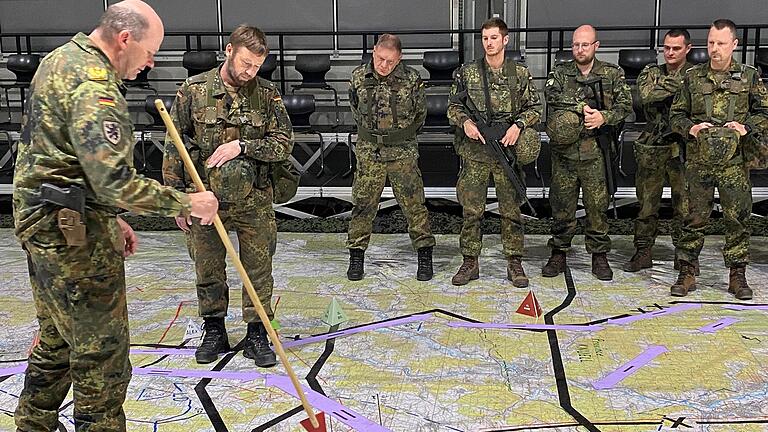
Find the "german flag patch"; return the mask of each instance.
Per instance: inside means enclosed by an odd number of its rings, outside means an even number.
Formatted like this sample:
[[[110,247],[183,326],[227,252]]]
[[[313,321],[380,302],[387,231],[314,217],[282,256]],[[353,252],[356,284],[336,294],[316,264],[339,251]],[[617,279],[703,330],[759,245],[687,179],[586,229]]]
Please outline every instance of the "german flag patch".
[[[110,107],[115,107],[115,102],[113,98],[107,97],[99,97],[98,101],[99,105]]]

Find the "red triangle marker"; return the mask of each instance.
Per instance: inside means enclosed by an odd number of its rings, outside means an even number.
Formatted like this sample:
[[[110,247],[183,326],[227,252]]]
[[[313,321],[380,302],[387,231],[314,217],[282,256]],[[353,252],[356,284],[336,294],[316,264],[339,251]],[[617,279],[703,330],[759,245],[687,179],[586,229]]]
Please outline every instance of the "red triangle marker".
[[[313,427],[311,422],[309,418],[304,419],[300,423],[304,428],[308,432],[327,432],[325,417],[323,412],[319,412],[315,414],[319,424],[317,428]]]
[[[529,290],[528,294],[520,305],[516,311],[516,313],[522,314],[530,317],[537,318],[543,314],[542,309],[532,290]]]

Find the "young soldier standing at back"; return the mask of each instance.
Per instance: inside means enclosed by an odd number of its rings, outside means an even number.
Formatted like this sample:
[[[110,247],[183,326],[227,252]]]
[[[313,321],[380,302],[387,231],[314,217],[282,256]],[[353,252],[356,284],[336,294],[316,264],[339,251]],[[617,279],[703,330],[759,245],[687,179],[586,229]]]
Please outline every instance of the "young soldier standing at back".
[[[683,164],[680,152],[684,152],[685,139],[671,130],[669,119],[669,111],[674,97],[682,83],[683,74],[693,65],[687,62],[686,57],[691,48],[690,35],[686,29],[672,29],[666,33],[663,44],[665,64],[661,65],[651,64],[645,67],[638,77],[637,82],[641,102],[647,121],[645,129],[635,143],[634,150],[638,168],[636,176],[636,194],[641,207],[635,223],[634,243],[636,252],[629,262],[622,268],[626,271],[633,272],[652,267],[652,250],[657,233],[659,211],[664,183],[668,181],[671,189],[674,223],[672,234],[672,243],[677,246],[680,238],[683,218],[688,211]],[[675,269],[679,265],[675,260]]]

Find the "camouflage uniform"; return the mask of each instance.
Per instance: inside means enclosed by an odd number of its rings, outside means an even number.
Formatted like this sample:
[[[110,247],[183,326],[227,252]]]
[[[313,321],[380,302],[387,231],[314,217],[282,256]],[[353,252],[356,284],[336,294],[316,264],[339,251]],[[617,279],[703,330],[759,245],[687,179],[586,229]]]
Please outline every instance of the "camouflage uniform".
[[[718,72],[711,69],[707,63],[695,66],[685,73],[682,86],[676,95],[670,111],[670,120],[673,130],[687,138],[686,165],[686,177],[688,184],[690,213],[685,219],[682,236],[677,249],[679,258],[688,262],[697,259],[704,243],[704,234],[713,205],[715,186],[718,190],[727,231],[723,253],[725,265],[731,267],[748,264],[749,258],[748,250],[750,233],[747,224],[751,211],[751,186],[748,169],[742,153],[744,141],[757,132],[761,132],[761,125],[768,120],[768,94],[755,68],[741,64],[734,59],[728,71]],[[723,132],[724,128],[717,127],[700,131],[698,141],[689,134],[691,127],[702,122],[709,122],[717,126],[721,126],[731,120],[750,126],[753,130],[749,135],[734,140],[736,145],[722,153],[723,141],[714,137],[715,133]]]
[[[417,71],[401,63],[386,77],[382,77],[373,69],[372,62],[355,68],[350,81],[350,104],[355,121],[358,126],[358,141],[356,145],[357,169],[352,187],[353,209],[348,231],[347,249],[366,250],[371,236],[372,227],[386,179],[389,178],[394,194],[407,219],[410,237],[414,248],[418,249],[435,246],[435,240],[430,228],[422,178],[418,165],[418,148],[416,136],[426,117],[426,107],[424,85]],[[390,135],[378,142],[376,134]]]
[[[636,194],[641,207],[635,223],[634,243],[636,248],[651,248],[654,244],[657,233],[658,217],[664,183],[668,182],[671,187],[674,225],[672,232],[672,240],[674,245],[678,244],[681,232],[682,220],[688,210],[683,167],[679,157],[681,145],[685,145],[683,138],[671,131],[669,120],[669,109],[675,94],[681,85],[683,73],[693,65],[686,62],[675,73],[669,74],[666,64],[661,66],[653,64],[646,66],[639,75],[637,81],[641,102],[647,121],[647,126],[635,143],[634,150],[638,168],[636,176]]]
[[[585,241],[587,252],[592,253],[608,253],[611,247],[606,213],[609,203],[609,197],[606,185],[602,155],[596,140],[597,131],[582,128],[577,140],[569,144],[550,139],[552,159],[552,179],[550,189],[550,201],[553,215],[552,236],[548,244],[554,250],[564,251],[570,248],[577,224],[575,216],[581,186],[587,216]],[[578,116],[583,121],[583,107],[588,104],[591,93],[581,82],[596,76],[602,78],[605,108],[602,112],[606,125],[617,126],[631,113],[632,107],[631,91],[624,78],[623,70],[618,66],[595,59],[589,75],[583,76],[573,60],[556,66],[547,79],[545,94],[551,114],[547,121],[551,121],[560,111],[568,111]]]
[[[292,126],[278,90],[273,83],[258,77],[242,87],[234,97],[228,93],[220,75],[221,66],[204,73],[188,78],[178,91],[170,114],[180,134],[189,138],[190,154],[207,189],[211,190],[220,201],[219,215],[225,227],[237,233],[241,261],[269,317],[273,318],[271,299],[273,287],[272,260],[276,245],[276,225],[273,207],[273,187],[269,178],[270,163],[286,161],[292,152],[293,144]],[[197,292],[200,317],[226,318],[229,298],[225,260],[226,251],[213,225],[205,226],[194,220],[189,237],[190,255],[195,264]],[[184,169],[182,161],[172,142],[167,137],[163,165],[163,177],[166,184],[182,190],[194,187]],[[243,154],[227,162],[220,168],[208,168],[206,162],[218,146],[239,138],[245,149]],[[242,296],[243,320],[248,323],[259,322],[255,307],[243,287]]]
[[[129,358],[129,335],[124,273],[124,239],[116,218],[118,207],[140,214],[167,216],[185,215],[191,210],[189,200],[185,194],[138,175],[133,167],[133,131],[121,81],[106,55],[95,46],[85,34],[78,33],[72,40],[48,55],[42,62],[31,84],[16,165],[13,196],[15,233],[27,252],[31,284],[40,328],[40,340],[30,354],[24,386],[15,415],[16,426],[22,431],[56,430],[58,423],[58,410],[72,384],[74,392],[74,422],[77,431],[124,431],[126,427],[122,406],[131,374]],[[85,191],[87,207],[83,218],[86,228],[87,245],[70,247],[57,225],[57,206],[40,202],[40,185],[47,182],[62,187],[80,187]]]
[[[463,256],[478,257],[482,248],[481,220],[484,215],[489,179],[492,175],[494,181],[501,219],[501,236],[503,253],[507,257],[521,257],[523,253],[524,233],[520,207],[525,197],[519,197],[499,162],[488,147],[478,140],[469,139],[464,133],[463,125],[470,117],[467,107],[456,100],[456,94],[465,91],[479,111],[487,112],[480,65],[476,61],[462,67],[456,74],[450,93],[451,100],[447,112],[450,123],[456,126],[455,144],[462,163],[457,184],[457,197],[463,208],[463,222],[460,238],[460,248]],[[534,128],[540,120],[542,109],[537,89],[526,66],[507,59],[498,71],[485,64],[488,71],[487,79],[494,121],[503,121],[510,124],[517,123],[522,128],[516,147],[524,140],[538,140],[538,133]],[[517,168],[521,179],[526,178],[519,164]]]

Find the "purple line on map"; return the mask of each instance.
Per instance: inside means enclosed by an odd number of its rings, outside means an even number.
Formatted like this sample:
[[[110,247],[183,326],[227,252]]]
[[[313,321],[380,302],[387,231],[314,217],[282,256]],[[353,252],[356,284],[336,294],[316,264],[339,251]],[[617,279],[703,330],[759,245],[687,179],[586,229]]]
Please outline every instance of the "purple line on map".
[[[407,317],[392,320],[353,328],[309,337],[297,340],[288,340],[283,342],[283,348],[290,348],[323,341],[334,338],[353,335],[358,333],[396,326],[417,321],[426,321],[432,317],[431,313],[419,314]]]
[[[4,368],[0,369],[0,377],[10,376],[18,374],[21,374],[25,372],[27,367],[27,363],[25,362],[18,365],[12,367]]]
[[[258,379],[263,379],[266,375],[256,372],[220,371],[204,370],[182,369],[143,368],[133,368],[133,375],[161,376],[191,378],[201,378],[222,379],[244,381],[250,381]]]
[[[716,322],[702,327],[698,329],[701,332],[709,333],[713,333],[740,321],[739,319],[730,317],[726,317]]]
[[[666,347],[662,346],[651,346],[642,353],[627,363],[601,379],[593,383],[593,387],[598,390],[613,388],[618,383],[627,377],[635,373],[641,367],[651,362],[654,358],[663,353],[668,351]]]
[[[682,304],[651,312],[620,318],[608,320],[606,324],[622,325],[636,321],[654,318],[688,310],[701,308],[701,304]]]
[[[768,305],[725,305],[724,308],[727,309],[740,311],[745,310],[768,310]]]
[[[311,389],[301,386],[311,406],[323,412],[357,431],[364,432],[391,432],[391,430],[377,424],[345,406]],[[277,375],[267,375],[265,383],[268,386],[273,386],[279,388],[285,392],[298,399],[297,394],[289,377]]]
[[[539,324],[517,324],[495,323],[480,323],[458,322],[450,322],[447,326],[457,328],[473,328],[496,329],[513,329],[536,330],[555,330],[578,331],[597,331],[602,329],[603,327],[599,325],[575,325],[567,324],[561,325]]]
[[[169,355],[190,356],[194,355],[195,349],[193,348],[133,348],[130,350],[130,354],[139,355]]]

